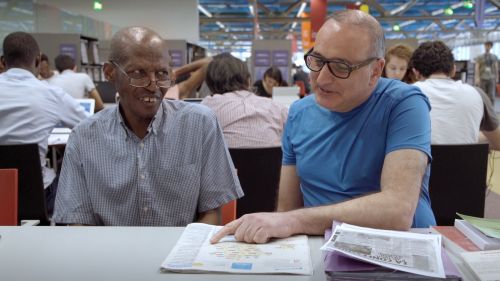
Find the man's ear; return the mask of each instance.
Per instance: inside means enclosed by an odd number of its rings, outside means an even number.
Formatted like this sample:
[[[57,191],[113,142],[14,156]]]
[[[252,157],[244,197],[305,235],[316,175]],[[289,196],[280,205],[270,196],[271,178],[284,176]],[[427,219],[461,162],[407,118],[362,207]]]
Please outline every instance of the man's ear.
[[[112,82],[114,81],[114,73],[115,69],[113,65],[111,63],[107,62],[105,64],[104,62],[103,69],[105,77],[106,80]]]
[[[370,79],[370,85],[377,83],[378,79],[381,77],[384,67],[385,63],[385,59],[381,58],[376,61],[375,62],[372,68],[372,73]]]
[[[35,58],[35,68],[36,68],[38,69],[41,62],[41,55],[37,55]]]

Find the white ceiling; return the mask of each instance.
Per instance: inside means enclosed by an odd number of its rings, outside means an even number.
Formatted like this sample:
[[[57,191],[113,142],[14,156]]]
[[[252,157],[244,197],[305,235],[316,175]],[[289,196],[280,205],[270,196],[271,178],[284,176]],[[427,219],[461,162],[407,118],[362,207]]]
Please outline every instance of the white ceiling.
[[[103,11],[93,11],[93,0],[36,0],[36,2],[56,7],[77,14],[87,16],[120,27],[136,25],[148,27],[156,31],[166,39],[183,39],[192,42],[198,42],[199,36],[199,17],[197,7],[198,0],[144,0],[140,1],[134,0],[100,0],[103,4]]]

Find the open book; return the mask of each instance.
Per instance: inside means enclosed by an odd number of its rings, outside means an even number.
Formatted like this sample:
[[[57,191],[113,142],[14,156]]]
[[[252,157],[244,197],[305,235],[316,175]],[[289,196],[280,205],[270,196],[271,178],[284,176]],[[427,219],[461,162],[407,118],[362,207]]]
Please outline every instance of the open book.
[[[192,223],[187,226],[180,238],[161,266],[162,271],[167,271],[193,273],[214,272],[245,274],[289,274],[312,275],[312,266],[307,236],[304,235],[272,240],[265,244],[249,244],[235,241],[233,237],[229,236],[224,238],[216,244],[210,244],[209,239],[222,227],[198,223]]]

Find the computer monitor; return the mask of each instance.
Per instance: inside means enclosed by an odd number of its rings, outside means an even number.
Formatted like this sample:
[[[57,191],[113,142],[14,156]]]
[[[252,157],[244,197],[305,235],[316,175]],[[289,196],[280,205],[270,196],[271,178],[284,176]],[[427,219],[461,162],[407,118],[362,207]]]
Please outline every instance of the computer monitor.
[[[77,100],[81,106],[85,109],[85,111],[91,115],[93,115],[95,111],[95,100],[93,99],[77,99]]]
[[[299,99],[300,88],[295,86],[291,87],[273,87],[273,92],[272,99],[277,102],[282,104],[288,107],[295,101]]]

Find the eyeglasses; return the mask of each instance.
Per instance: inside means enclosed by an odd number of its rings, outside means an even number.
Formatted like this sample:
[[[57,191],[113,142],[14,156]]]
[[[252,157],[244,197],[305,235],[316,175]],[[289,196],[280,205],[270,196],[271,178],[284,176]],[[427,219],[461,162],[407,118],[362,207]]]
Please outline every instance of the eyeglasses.
[[[373,57],[366,60],[358,64],[350,65],[341,60],[334,59],[330,60],[324,59],[314,54],[312,54],[313,48],[304,55],[304,59],[307,67],[313,72],[317,72],[321,71],[325,64],[327,65],[329,70],[331,74],[338,78],[343,79],[347,79],[352,72],[365,66],[368,65],[375,60],[377,60],[380,58]]]
[[[129,85],[135,87],[142,88],[146,88],[150,86],[153,81],[148,76],[146,72],[141,70],[139,71],[135,71],[129,74],[119,65],[113,61],[109,61],[114,65],[124,74],[126,75],[129,80]],[[154,81],[157,87],[161,88],[166,89],[170,88],[175,82],[171,80],[167,71],[159,71],[155,73],[156,80]]]

